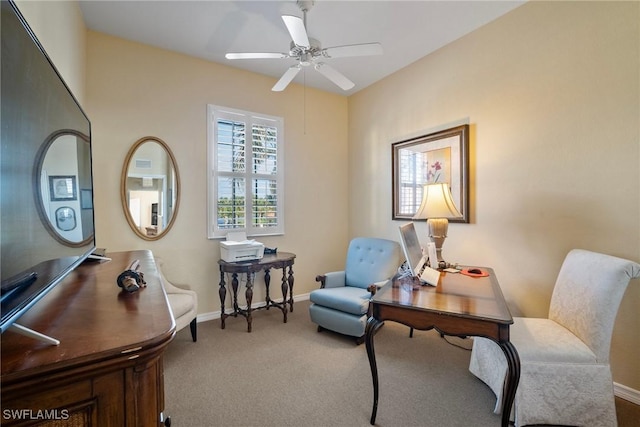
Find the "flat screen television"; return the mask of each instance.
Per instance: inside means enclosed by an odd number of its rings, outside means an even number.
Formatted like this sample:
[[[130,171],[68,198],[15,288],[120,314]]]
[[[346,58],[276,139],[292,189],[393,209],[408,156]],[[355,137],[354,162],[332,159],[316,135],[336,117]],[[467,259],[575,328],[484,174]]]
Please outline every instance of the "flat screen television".
[[[0,332],[4,332],[49,291],[59,283],[95,250],[92,168],[91,161],[91,126],[89,120],[16,6],[12,1],[2,0],[1,11],[0,166],[0,271],[2,287]]]

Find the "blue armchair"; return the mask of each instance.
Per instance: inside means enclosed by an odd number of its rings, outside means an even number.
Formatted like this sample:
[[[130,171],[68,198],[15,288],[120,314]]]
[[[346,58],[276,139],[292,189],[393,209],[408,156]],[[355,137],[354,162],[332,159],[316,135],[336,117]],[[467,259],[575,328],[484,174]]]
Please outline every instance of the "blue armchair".
[[[348,249],[345,270],[327,273],[316,277],[316,281],[321,282],[321,287],[311,292],[310,297],[311,304],[309,308],[311,321],[317,324],[319,332],[325,329],[334,331],[346,335],[356,337],[356,343],[361,344],[364,340],[365,328],[368,317],[369,301],[372,295],[368,288],[375,284],[383,284],[396,273],[398,268],[402,261],[400,247],[397,242],[385,239],[360,237],[352,240]]]

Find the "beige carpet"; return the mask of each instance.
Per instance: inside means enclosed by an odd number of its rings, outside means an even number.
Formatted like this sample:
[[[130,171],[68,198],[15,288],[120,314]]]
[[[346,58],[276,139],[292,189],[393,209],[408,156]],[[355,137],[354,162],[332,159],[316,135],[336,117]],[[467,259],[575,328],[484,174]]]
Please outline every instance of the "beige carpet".
[[[254,312],[253,333],[247,333],[245,318],[227,318],[225,330],[221,330],[219,319],[198,324],[198,343],[191,342],[188,327],[177,333],[165,356],[165,415],[170,416],[174,427],[243,426],[369,426],[373,395],[371,375],[365,345],[356,346],[353,340],[330,332],[318,333],[308,314],[308,300],[296,304],[286,324],[282,323],[282,313],[275,309]],[[408,338],[408,328],[389,321],[376,336],[375,342],[380,382],[380,398],[376,426],[500,426],[500,417],[492,413],[495,398],[489,388],[468,372],[469,351],[460,347],[470,347],[470,340],[447,338],[454,346],[433,331],[416,331],[413,338]],[[623,423],[620,419],[620,427],[636,425]]]

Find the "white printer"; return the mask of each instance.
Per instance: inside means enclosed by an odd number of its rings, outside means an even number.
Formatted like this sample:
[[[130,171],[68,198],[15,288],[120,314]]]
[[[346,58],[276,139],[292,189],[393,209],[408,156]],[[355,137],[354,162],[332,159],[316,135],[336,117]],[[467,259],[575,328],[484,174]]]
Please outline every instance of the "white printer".
[[[263,244],[254,240],[247,240],[245,232],[229,232],[226,237],[226,241],[220,241],[221,258],[227,262],[238,262],[243,261],[258,260],[262,258],[264,254],[264,244]]]

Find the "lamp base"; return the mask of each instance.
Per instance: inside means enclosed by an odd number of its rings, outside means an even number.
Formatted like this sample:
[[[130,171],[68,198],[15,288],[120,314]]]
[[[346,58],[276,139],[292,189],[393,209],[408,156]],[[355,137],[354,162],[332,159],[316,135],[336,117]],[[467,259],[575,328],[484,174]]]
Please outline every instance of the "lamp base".
[[[432,266],[432,268],[446,268],[448,264],[444,260],[442,257],[442,247],[447,236],[448,226],[448,218],[428,218],[427,223],[430,240],[436,244],[437,266]]]

